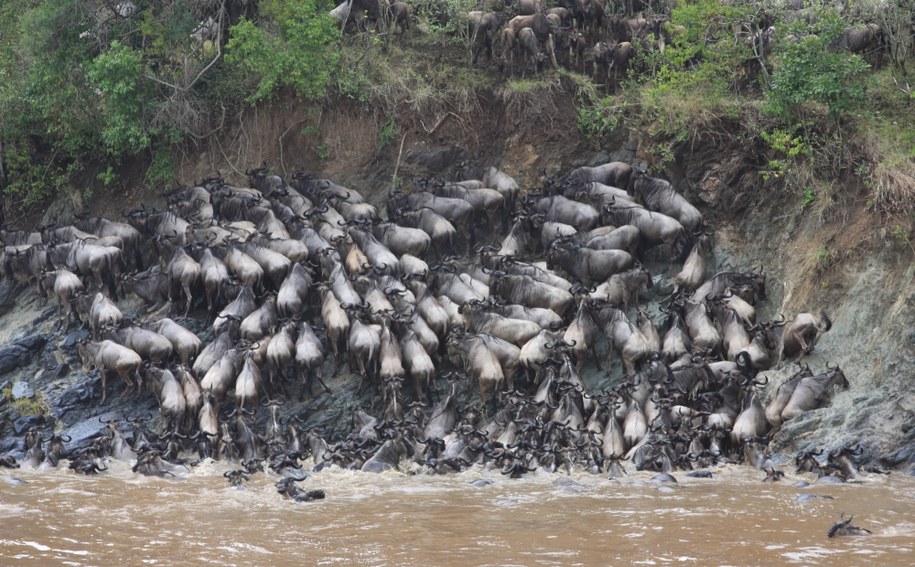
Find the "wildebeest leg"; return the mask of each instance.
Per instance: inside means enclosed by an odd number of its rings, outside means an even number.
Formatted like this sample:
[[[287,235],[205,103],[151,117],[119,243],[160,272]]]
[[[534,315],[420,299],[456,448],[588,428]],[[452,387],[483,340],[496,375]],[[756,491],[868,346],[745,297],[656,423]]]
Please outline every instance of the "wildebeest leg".
[[[103,368],[99,368],[100,379],[101,383],[101,391],[102,395],[100,404],[104,404],[106,400],[106,370]]]
[[[797,339],[800,345],[800,353],[798,357],[799,360],[804,354],[810,354],[813,350],[814,346],[814,342],[812,340],[809,345],[807,343],[802,335],[798,335]]]
[[[635,375],[635,362],[629,360],[623,355],[622,359],[624,367],[625,375],[628,379]]]
[[[356,361],[355,367],[360,376],[360,382],[356,393],[361,393],[365,382],[367,378],[367,372],[364,366],[361,361]],[[351,371],[353,371],[353,366],[351,363]]]
[[[413,376],[414,387],[418,401],[423,401],[424,397],[423,387],[422,386],[421,380],[418,376]]]
[[[472,220],[469,224],[467,234],[467,245],[466,254],[472,257],[474,248],[476,244],[476,231]]]
[[[597,350],[597,341],[592,341],[590,348],[590,352],[597,370],[601,370],[601,367],[599,363],[599,358]],[[584,360],[587,355],[588,350],[585,350],[583,355],[582,362],[583,363],[579,366],[583,366]],[[613,345],[610,345],[611,350]],[[608,368],[609,371],[609,365]]]
[[[338,373],[339,366],[338,359],[338,354],[333,351],[329,361],[331,368],[331,377],[336,377]]]
[[[317,370],[318,369],[312,369],[311,372],[312,377],[317,380],[324,389],[326,393],[331,393],[331,390],[323,380]],[[309,387],[309,393],[311,393],[310,385]]]
[[[143,387],[142,380],[138,374],[137,376],[135,400],[139,400],[140,397],[142,393]]]
[[[304,401],[306,396],[311,394],[310,389],[311,375],[312,369],[307,367],[301,373],[302,375],[301,388],[299,392],[298,401],[300,402]],[[293,371],[293,376],[299,376],[300,373],[298,363],[294,360],[292,361]]]
[[[552,34],[549,34],[548,38],[546,42],[546,46],[552,65],[554,69],[558,69],[558,66],[555,53],[554,39]]]
[[[116,301],[118,298],[117,287],[117,283],[111,270],[105,270],[104,275],[109,292],[112,299]]]
[[[186,306],[184,313],[184,318],[187,318],[189,310],[190,310],[192,302],[192,296],[190,288],[190,284],[184,284],[183,287],[184,293],[187,301]]]

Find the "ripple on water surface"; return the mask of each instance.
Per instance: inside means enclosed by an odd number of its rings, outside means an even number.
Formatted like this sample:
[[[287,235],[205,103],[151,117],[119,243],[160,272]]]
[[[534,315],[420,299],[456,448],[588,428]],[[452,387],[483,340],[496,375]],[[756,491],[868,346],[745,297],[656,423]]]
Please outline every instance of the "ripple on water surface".
[[[803,477],[790,475],[782,483],[760,483],[758,470],[723,467],[713,479],[693,479],[676,472],[678,483],[665,492],[650,482],[652,474],[637,473],[618,482],[586,474],[567,476],[531,474],[514,481],[491,471],[472,470],[447,476],[404,476],[391,471],[376,475],[331,468],[308,478],[300,486],[325,489],[327,500],[299,504],[280,498],[273,485],[277,478],[258,473],[240,490],[228,485],[221,474],[233,467],[207,462],[181,481],[134,476],[128,463],[114,463],[107,474],[86,478],[62,469],[47,472],[1,471],[0,513],[4,519],[0,540],[0,565],[166,564],[216,562],[223,565],[269,564],[274,565],[415,565],[420,564],[507,565],[680,564],[725,565],[797,564],[802,565],[911,565],[915,527],[915,479],[901,475],[865,477],[863,484],[793,487]],[[827,539],[826,532],[842,513],[855,514],[855,524],[875,532],[871,537]],[[799,494],[833,496],[798,501]]]

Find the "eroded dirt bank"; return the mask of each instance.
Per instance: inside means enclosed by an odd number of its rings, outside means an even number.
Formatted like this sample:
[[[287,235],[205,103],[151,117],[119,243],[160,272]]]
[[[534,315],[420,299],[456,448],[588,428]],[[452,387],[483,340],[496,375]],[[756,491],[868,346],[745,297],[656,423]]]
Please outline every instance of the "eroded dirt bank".
[[[861,442],[872,460],[882,456],[886,465],[910,467],[915,457],[915,399],[909,385],[915,374],[915,322],[913,249],[881,227],[880,218],[851,187],[825,213],[803,205],[803,196],[786,191],[764,192],[758,174],[762,159],[752,146],[710,137],[678,147],[674,164],[656,174],[670,179],[702,211],[715,236],[715,270],[763,268],[767,276],[767,299],[759,306],[761,319],[826,310],[834,323],[805,362],[819,371],[829,362],[841,365],[852,387],[836,395],[830,405],[788,423],[769,447],[789,458],[797,449]],[[179,178],[188,186],[216,171],[232,182],[245,183],[244,170],[264,162],[284,177],[298,170],[327,177],[359,191],[383,211],[383,200],[395,177],[406,185],[425,175],[449,175],[460,162],[469,161],[496,165],[517,179],[525,192],[541,189],[544,174],[564,173],[574,166],[617,160],[644,165],[655,163],[639,133],[620,130],[598,147],[581,138],[576,127],[577,115],[572,95],[560,85],[522,97],[493,90],[477,91],[473,100],[453,101],[418,112],[405,106],[393,114],[348,103],[317,110],[289,102],[242,115],[226,135],[186,157]],[[0,453],[15,449],[28,423],[41,423],[84,439],[100,428],[96,416],[132,415],[156,409],[155,399],[148,393],[138,402],[116,398],[99,408],[97,375],[80,372],[72,347],[78,335],[59,332],[50,305],[42,305],[33,289],[4,284],[0,289],[0,336],[5,344],[39,335],[43,341],[0,375],[0,384],[14,397],[36,391],[48,405],[49,419],[20,415],[27,406],[2,399]],[[303,414],[309,425],[322,427],[329,438],[340,438],[350,430],[350,406],[373,404],[370,394],[355,395],[356,378],[343,374],[330,383],[333,392],[286,412]],[[88,203],[91,213],[116,217],[124,210],[139,203],[163,206],[162,196],[128,192],[119,200],[96,198]],[[767,399],[794,370],[788,362],[768,373]],[[48,213],[66,221],[67,204],[59,204]],[[130,301],[121,304],[125,312],[134,312],[140,305]],[[677,272],[675,267],[657,275],[663,280]],[[194,330],[211,339],[202,324]]]

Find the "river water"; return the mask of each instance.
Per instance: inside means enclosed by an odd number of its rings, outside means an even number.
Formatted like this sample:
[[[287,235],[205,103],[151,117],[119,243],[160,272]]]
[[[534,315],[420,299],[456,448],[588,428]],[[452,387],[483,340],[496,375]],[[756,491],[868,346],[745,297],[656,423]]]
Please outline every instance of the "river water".
[[[814,478],[789,475],[780,483],[760,483],[763,473],[742,466],[718,469],[715,479],[694,479],[677,472],[677,485],[654,484],[650,473],[636,473],[620,481],[583,473],[570,476],[533,474],[514,481],[494,471],[473,470],[447,476],[406,475],[390,472],[379,475],[336,469],[323,471],[299,484],[304,489],[323,488],[327,499],[304,504],[283,499],[275,492],[273,473],[254,475],[242,490],[229,486],[221,474],[230,469],[225,463],[204,463],[182,480],[143,477],[132,473],[127,463],[114,462],[108,472],[95,477],[78,476],[63,468],[48,472],[0,470],[0,564],[9,565],[219,564],[224,565],[655,565],[678,564],[709,565],[913,565],[915,542],[915,479],[900,474],[863,476],[861,484],[793,486],[796,481]],[[873,536],[828,539],[825,532],[843,512],[855,514],[854,524],[872,530]],[[802,494],[828,495],[834,498],[797,501]],[[493,483],[477,487],[470,483],[483,477]]]

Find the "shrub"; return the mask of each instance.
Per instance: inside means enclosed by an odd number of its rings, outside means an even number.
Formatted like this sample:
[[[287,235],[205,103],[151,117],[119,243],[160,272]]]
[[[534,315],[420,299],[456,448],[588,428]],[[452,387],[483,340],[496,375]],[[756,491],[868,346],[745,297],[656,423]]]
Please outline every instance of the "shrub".
[[[230,29],[230,39],[226,47],[226,60],[231,65],[235,65],[258,78],[256,90],[246,98],[252,103],[272,96],[279,88],[290,87],[298,94],[314,100],[324,96],[338,57],[336,46],[337,30],[333,18],[323,9],[319,9],[316,0],[262,0],[259,4],[260,16],[266,20],[258,23],[244,19]]]
[[[777,63],[773,73],[772,88],[767,92],[771,109],[777,114],[789,118],[798,116],[804,104],[810,101],[825,104],[833,118],[860,105],[863,99],[864,85],[862,74],[870,67],[859,55],[842,50],[831,50],[830,45],[844,32],[845,22],[834,10],[823,10],[813,25],[800,18],[790,25],[786,39],[777,43],[776,55]]]
[[[101,54],[86,65],[86,72],[90,85],[100,93],[100,109],[99,113],[102,123],[100,134],[102,141],[110,154],[114,155],[127,154],[135,154],[148,146],[150,141],[149,134],[144,127],[143,106],[150,106],[142,82],[142,59],[139,53],[115,40],[107,52]]]

